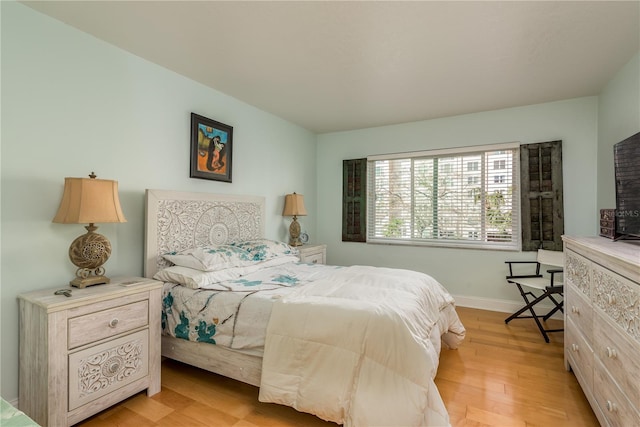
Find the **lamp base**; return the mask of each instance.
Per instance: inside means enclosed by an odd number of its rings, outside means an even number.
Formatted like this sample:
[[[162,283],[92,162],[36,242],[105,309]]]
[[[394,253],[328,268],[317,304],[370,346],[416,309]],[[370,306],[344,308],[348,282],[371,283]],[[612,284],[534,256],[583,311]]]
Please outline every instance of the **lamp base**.
[[[289,245],[294,247],[301,246],[302,244],[299,238],[301,230],[300,224],[297,222],[297,218],[294,214],[292,222],[289,228],[290,238]]]
[[[108,277],[100,275],[101,276],[92,276],[84,278],[77,277],[73,280],[69,282],[70,285],[81,289],[89,286],[101,284],[106,284],[110,283],[110,279]]]
[[[70,285],[80,288],[100,284],[106,284],[110,283],[110,279],[104,275],[105,271],[103,265],[108,259],[111,253],[111,245],[108,239],[104,236],[94,232],[98,228],[92,223],[86,227],[87,233],[75,239],[72,243],[69,249],[69,257],[73,264],[77,266],[76,278],[70,282]]]

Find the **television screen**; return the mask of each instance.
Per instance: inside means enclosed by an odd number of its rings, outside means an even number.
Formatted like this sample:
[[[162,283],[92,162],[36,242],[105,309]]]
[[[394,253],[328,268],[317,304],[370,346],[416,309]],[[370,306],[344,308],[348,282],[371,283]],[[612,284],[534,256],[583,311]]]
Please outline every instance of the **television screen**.
[[[640,238],[640,132],[614,145],[614,159],[616,191],[616,233],[619,238]]]

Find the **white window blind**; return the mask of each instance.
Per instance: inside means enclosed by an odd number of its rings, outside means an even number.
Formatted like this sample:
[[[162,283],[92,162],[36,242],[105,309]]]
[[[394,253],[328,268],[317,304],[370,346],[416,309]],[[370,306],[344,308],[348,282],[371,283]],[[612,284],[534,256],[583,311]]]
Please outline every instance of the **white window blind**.
[[[514,144],[481,147],[374,156],[368,158],[368,180],[367,241],[375,243],[400,243],[502,249],[519,249],[520,244],[518,183],[519,177],[518,146]]]

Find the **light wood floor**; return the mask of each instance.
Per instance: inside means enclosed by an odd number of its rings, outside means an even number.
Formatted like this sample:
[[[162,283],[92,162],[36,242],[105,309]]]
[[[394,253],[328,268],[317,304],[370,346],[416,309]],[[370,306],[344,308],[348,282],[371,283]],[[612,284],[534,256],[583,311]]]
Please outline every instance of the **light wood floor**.
[[[564,370],[562,333],[551,334],[551,342],[547,345],[531,320],[514,320],[508,325],[503,324],[506,314],[467,308],[458,308],[458,312],[467,330],[467,338],[458,350],[442,350],[436,382],[450,415],[452,426],[497,426],[501,427],[566,426],[599,426],[597,421],[573,374]],[[151,398],[142,392],[78,425],[86,427],[127,426],[135,427],[160,426],[180,427],[217,426],[251,427],[260,426],[336,426],[307,414],[299,413],[291,408],[257,402],[258,389],[254,387],[166,359],[162,367],[162,391]]]

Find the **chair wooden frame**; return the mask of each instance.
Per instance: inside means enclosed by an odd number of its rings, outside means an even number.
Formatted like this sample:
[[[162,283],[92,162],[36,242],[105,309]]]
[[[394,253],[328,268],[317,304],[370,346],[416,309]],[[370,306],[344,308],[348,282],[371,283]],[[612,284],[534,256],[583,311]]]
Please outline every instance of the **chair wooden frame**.
[[[509,274],[506,278],[508,282],[516,285],[525,303],[522,308],[505,319],[505,323],[509,323],[512,319],[534,319],[543,337],[548,344],[549,340],[548,333],[555,332],[563,332],[564,328],[547,329],[540,320],[546,321],[557,312],[560,311],[564,313],[563,306],[564,301],[558,301],[553,295],[558,295],[563,296],[563,284],[555,276],[563,273],[563,269],[562,252],[543,250],[538,250],[537,261],[505,261],[509,266]],[[513,275],[513,267],[516,264],[536,264],[535,274],[521,275]],[[534,306],[547,298],[554,303],[554,307],[544,315],[540,315],[535,312]],[[551,275],[547,277],[540,273],[541,265],[547,265],[555,268],[545,270]],[[541,291],[541,295],[537,295],[532,291],[525,291],[523,287],[535,289]],[[522,314],[528,311],[531,315]]]

